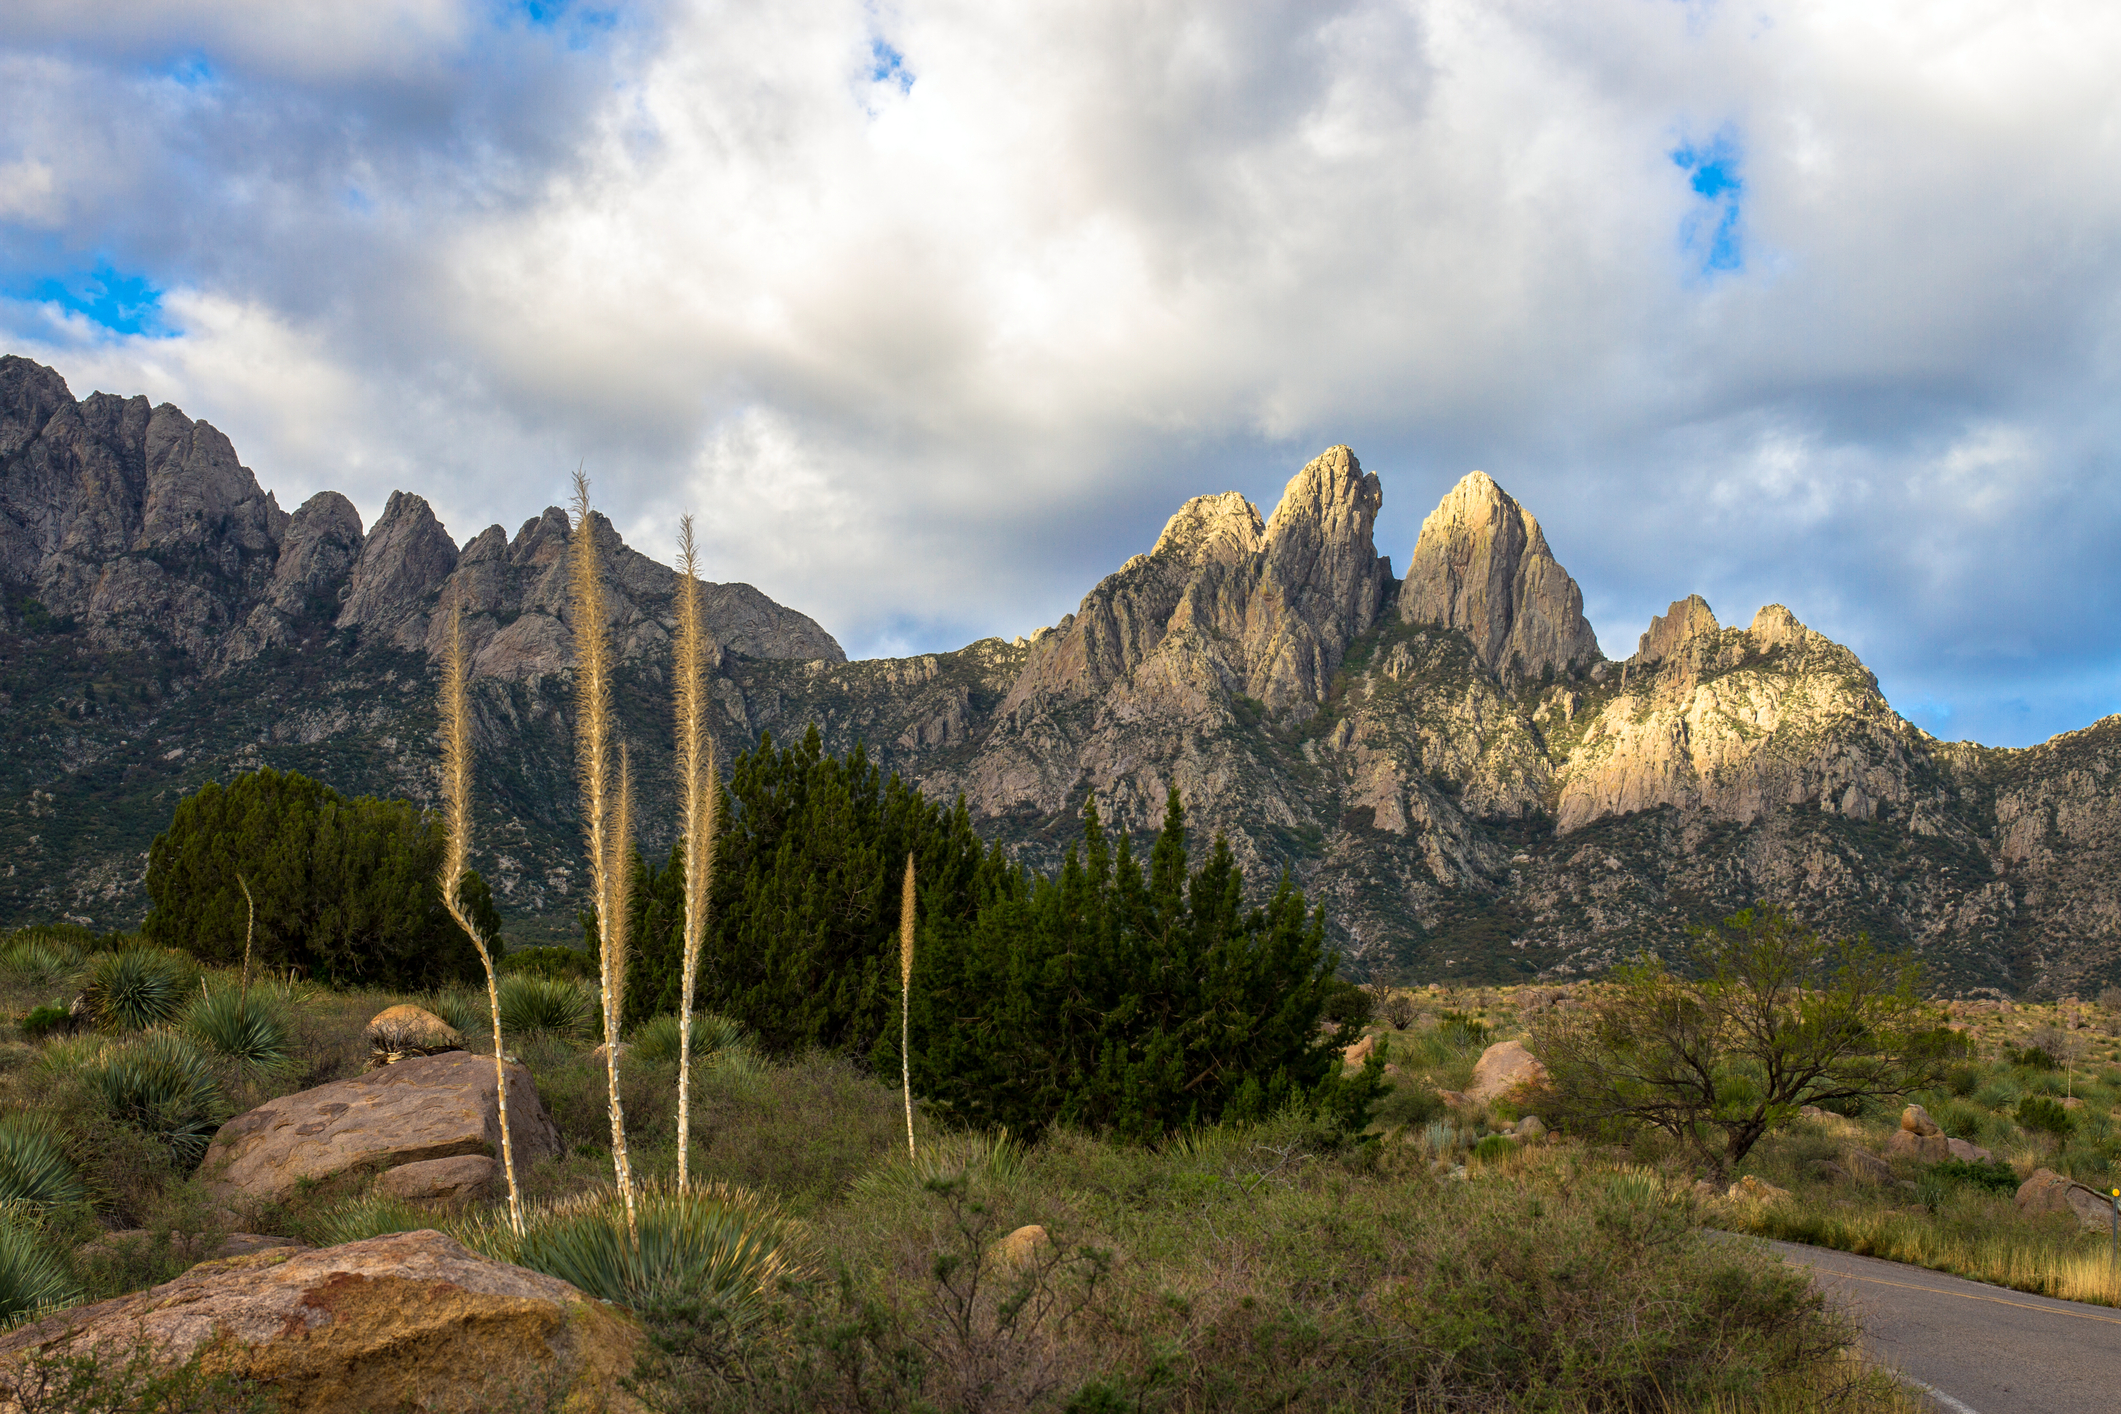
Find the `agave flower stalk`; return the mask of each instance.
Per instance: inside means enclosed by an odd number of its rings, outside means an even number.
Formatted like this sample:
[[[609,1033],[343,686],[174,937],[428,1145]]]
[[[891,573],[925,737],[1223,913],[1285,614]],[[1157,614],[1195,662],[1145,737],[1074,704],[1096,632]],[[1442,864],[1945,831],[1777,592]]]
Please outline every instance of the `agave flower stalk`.
[[[444,866],[439,881],[446,910],[473,942],[486,976],[493,1040],[497,1104],[511,1225],[517,1234],[524,1232],[521,1192],[513,1153],[507,1097],[508,1089],[495,961],[489,941],[464,911],[459,894],[467,870],[471,836],[470,794],[472,749],[466,700],[466,667],[462,647],[460,603],[453,605],[441,697],[445,842]]]
[[[247,990],[250,973],[255,916],[254,898],[245,876],[239,872],[236,877],[246,901],[246,935],[239,996],[239,1000],[247,1005]]]
[[[590,870],[590,888],[601,931],[600,983],[604,1000],[606,1062],[615,1177],[626,1197],[629,1221],[634,1213],[619,1087],[619,1006],[623,996],[626,870],[623,855],[623,806],[614,801],[610,773],[612,746],[611,666],[598,554],[594,538],[587,478],[578,470],[574,479],[575,522],[569,542],[570,602],[575,642],[577,759]]]
[[[715,843],[715,809],[719,795],[713,741],[705,732],[705,636],[700,617],[697,551],[690,514],[681,519],[680,542],[681,562],[675,671],[677,765],[685,846],[684,863],[685,901],[679,1039],[676,1187],[681,1194],[688,1189],[690,1061],[693,1013],[699,962],[707,926]]]
[[[916,879],[914,857],[909,851],[902,889],[900,932],[900,960],[902,1015],[902,1081],[910,1161],[916,1158],[910,1087],[910,982],[915,953],[916,903]]]

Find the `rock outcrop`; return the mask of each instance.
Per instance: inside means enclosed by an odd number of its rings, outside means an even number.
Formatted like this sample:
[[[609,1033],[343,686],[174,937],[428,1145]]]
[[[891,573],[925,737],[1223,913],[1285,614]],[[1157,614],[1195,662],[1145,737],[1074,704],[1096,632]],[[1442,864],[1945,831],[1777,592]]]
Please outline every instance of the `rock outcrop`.
[[[277,1098],[229,1121],[215,1136],[201,1169],[214,1196],[224,1204],[283,1201],[304,1181],[319,1182],[350,1173],[391,1171],[404,1165],[469,1155],[498,1161],[501,1141],[493,1058],[460,1052],[411,1057],[354,1078]],[[525,1068],[509,1065],[509,1124],[518,1171],[561,1152],[561,1142]]]
[[[1600,660],[1595,633],[1583,615],[1581,590],[1553,557],[1537,521],[1482,471],[1464,477],[1424,521],[1398,602],[1402,621],[1464,631],[1485,667],[1518,679]]]
[[[2034,1217],[2065,1212],[2077,1219],[2080,1232],[2106,1232],[2113,1223],[2114,1208],[2110,1196],[2044,1167],[2034,1170],[2020,1186],[2015,1196],[2015,1205],[2021,1214]]]
[[[622,1412],[644,1408],[625,1385],[646,1345],[639,1326],[620,1311],[557,1279],[481,1257],[440,1232],[416,1230],[318,1250],[276,1249],[202,1264],[158,1287],[64,1312],[0,1336],[0,1370],[27,1360],[95,1356],[122,1362],[144,1346],[157,1364],[176,1366],[211,1347],[214,1368],[271,1388],[284,1408],[310,1414],[359,1414],[400,1409],[447,1411],[513,1407]]]
[[[1481,1103],[1526,1093],[1536,1089],[1546,1081],[1548,1072],[1544,1064],[1519,1042],[1513,1040],[1492,1045],[1486,1048],[1476,1064],[1473,1077],[1466,1093],[1471,1100]]]

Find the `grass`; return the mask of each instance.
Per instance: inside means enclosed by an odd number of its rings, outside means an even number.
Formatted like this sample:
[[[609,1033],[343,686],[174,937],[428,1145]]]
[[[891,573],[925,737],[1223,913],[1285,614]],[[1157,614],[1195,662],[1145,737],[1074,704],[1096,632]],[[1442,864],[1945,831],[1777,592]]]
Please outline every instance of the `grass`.
[[[1568,1142],[1523,1146],[1503,1137],[1513,1112],[1443,1105],[1435,1090],[1462,1089],[1485,1038],[1515,1029],[1509,993],[1422,994],[1407,1030],[1381,1028],[1401,1085],[1369,1141],[1349,1146],[1295,1118],[1199,1132],[1150,1151],[1058,1129],[1030,1147],[1003,1135],[939,1132],[920,1111],[910,1160],[898,1088],[834,1055],[762,1059],[725,1022],[695,1019],[687,1208],[676,1198],[676,1018],[638,1027],[620,1081],[639,1185],[637,1216],[658,1260],[631,1266],[612,1180],[607,1073],[585,1029],[542,1027],[510,1038],[558,1126],[566,1151],[523,1175],[530,1232],[517,1246],[498,1202],[444,1215],[360,1187],[321,1189],[257,1216],[258,1228],[322,1245],[443,1222],[474,1245],[542,1267],[633,1305],[648,1327],[670,1407],[775,1410],[901,1407],[1086,1410],[1270,1407],[1293,1409],[1913,1409],[1899,1391],[1852,1355],[1851,1332],[1773,1261],[1704,1241],[1695,1230],[1705,1212],[1659,1171]],[[172,1137],[181,1103],[114,1101],[156,1087],[107,1079],[165,1049],[214,1117],[363,1069],[368,1017],[402,1000],[444,1012],[437,998],[277,987],[261,1001],[284,1027],[285,1063],[269,1071],[188,1042],[169,1027],[24,1041],[0,1030],[0,1114],[28,1117],[78,1179],[79,1196],[58,1188],[11,1240],[89,1300],[169,1279],[212,1245],[223,1223]],[[46,978],[7,971],[0,947],[0,1000],[16,1017],[51,997]],[[999,1243],[1028,1223],[1048,1237],[1004,1263]],[[231,978],[213,973],[202,995],[221,996]]]

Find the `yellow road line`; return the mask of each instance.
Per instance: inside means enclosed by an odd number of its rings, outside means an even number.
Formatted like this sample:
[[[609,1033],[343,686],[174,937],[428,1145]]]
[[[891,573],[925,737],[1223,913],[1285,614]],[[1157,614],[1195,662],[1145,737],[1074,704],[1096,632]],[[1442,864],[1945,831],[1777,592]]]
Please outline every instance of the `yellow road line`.
[[[2121,1318],[2002,1299],[1996,1297],[1900,1282],[1859,1275],[1812,1263],[1807,1263],[1823,1274],[1895,1288],[1919,1291],[1971,1300],[1987,1302],[2040,1312],[2121,1325]]]

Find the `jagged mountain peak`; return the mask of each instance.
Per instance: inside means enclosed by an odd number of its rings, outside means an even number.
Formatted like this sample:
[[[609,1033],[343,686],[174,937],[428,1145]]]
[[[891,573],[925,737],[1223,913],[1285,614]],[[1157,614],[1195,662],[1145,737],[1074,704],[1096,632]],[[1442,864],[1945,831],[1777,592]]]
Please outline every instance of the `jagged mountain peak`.
[[[1708,602],[1698,594],[1691,594],[1684,599],[1674,601],[1663,615],[1653,616],[1650,626],[1642,636],[1632,662],[1647,665],[1669,659],[1692,639],[1719,634],[1721,628]]]
[[[1601,660],[1595,633],[1583,615],[1581,590],[1553,556],[1536,519],[1484,472],[1474,470],[1459,481],[1425,519],[1398,600],[1402,622],[1435,625],[1466,631],[1480,660],[1490,669],[1510,677],[1534,676],[1546,669],[1563,670]]]
[[[1170,518],[1151,551],[1151,557],[1165,557],[1189,566],[1242,563],[1262,547],[1265,525],[1257,508],[1239,491],[1192,497]]]

